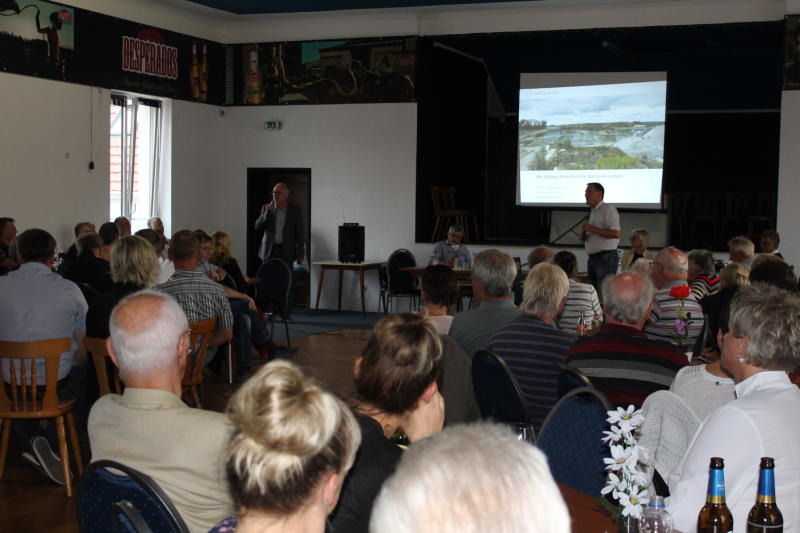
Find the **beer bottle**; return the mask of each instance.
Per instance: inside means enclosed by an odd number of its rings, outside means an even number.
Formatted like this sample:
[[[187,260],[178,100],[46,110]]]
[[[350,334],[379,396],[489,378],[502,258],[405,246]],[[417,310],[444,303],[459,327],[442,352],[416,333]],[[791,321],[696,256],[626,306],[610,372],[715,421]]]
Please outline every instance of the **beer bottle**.
[[[774,468],[774,459],[769,457],[762,457],[760,463],[760,474],[756,502],[749,512],[746,530],[747,533],[783,533],[783,517],[776,504],[775,495]]]
[[[724,465],[723,458],[713,457],[710,462],[709,482],[706,503],[701,510],[698,517],[697,528],[697,533],[728,533],[733,531],[733,520],[732,515],[725,502]]]

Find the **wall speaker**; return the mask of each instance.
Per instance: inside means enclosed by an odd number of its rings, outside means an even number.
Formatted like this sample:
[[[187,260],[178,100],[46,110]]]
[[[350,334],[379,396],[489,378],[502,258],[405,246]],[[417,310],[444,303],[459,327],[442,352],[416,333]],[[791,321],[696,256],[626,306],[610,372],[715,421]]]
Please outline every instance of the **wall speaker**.
[[[349,263],[363,263],[365,255],[365,227],[357,224],[346,224],[338,227],[338,258],[340,262]]]

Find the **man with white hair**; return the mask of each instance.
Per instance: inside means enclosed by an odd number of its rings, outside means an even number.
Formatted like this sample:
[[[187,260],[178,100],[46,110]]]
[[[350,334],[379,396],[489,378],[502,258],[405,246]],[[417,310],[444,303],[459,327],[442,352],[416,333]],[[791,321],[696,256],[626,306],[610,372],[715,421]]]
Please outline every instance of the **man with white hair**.
[[[517,274],[517,268],[512,256],[495,249],[487,249],[475,255],[471,272],[473,291],[473,303],[479,307],[458,313],[454,318],[448,333],[464,350],[471,358],[477,350],[487,347],[489,337],[494,331],[508,323],[520,313],[520,309],[512,301],[512,286]]]
[[[496,424],[480,423],[454,426],[417,443],[405,452],[395,472],[384,484],[374,505],[370,522],[370,533],[476,533],[522,531],[542,533],[569,533],[570,517],[562,496],[551,474],[544,454],[528,443],[519,441],[507,428]]]
[[[741,263],[749,269],[752,267],[752,263],[754,259],[755,249],[755,245],[750,239],[745,236],[737,236],[729,240],[728,244],[729,250],[729,257],[731,262]]]
[[[651,265],[651,278],[657,290],[654,296],[652,312],[644,329],[645,334],[651,339],[669,342],[681,346],[684,351],[691,350],[696,340],[702,332],[705,320],[701,306],[690,295],[690,289],[687,283],[688,269],[688,260],[686,254],[672,246],[659,251]],[[689,317],[688,322],[680,316],[681,308]]]
[[[563,369],[566,353],[576,338],[573,334],[559,329],[555,326],[554,319],[565,305],[569,289],[569,280],[562,268],[546,262],[536,265],[529,273],[525,281],[523,292],[523,300],[520,306],[521,314],[491,335],[488,348],[498,354],[507,364],[519,383],[525,398],[535,433],[538,433],[547,414],[557,401],[556,392],[558,376]]]
[[[613,404],[624,406],[630,405],[641,406],[647,396],[654,391],[668,389],[678,371],[689,363],[686,358],[674,345],[648,339],[641,329],[648,319],[654,304],[653,300],[654,288],[650,280],[634,272],[625,272],[606,279],[603,284],[603,295],[605,322],[596,335],[579,339],[570,349],[567,355],[566,368],[578,370],[589,378],[593,386],[605,394]]]
[[[174,298],[161,292],[146,290],[132,294],[120,301],[111,314],[107,344],[111,359],[118,366],[120,376],[126,387],[122,395],[110,394],[101,397],[91,409],[88,427],[93,461],[107,459],[120,462],[152,477],[171,499],[192,532],[206,532],[219,521],[232,513],[232,504],[225,486],[224,452],[230,432],[226,417],[220,413],[190,408],[181,400],[182,383],[189,347],[188,319]]]

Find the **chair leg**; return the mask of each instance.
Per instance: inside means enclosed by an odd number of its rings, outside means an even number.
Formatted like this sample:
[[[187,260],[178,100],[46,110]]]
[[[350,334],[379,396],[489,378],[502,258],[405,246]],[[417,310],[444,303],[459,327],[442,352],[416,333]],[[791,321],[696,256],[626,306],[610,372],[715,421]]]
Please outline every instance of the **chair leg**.
[[[58,441],[59,452],[65,484],[66,494],[68,498],[72,498],[72,483],[69,465],[69,459],[64,420],[64,416],[59,416],[55,418]]]
[[[232,346],[232,342],[228,342],[227,349],[227,354],[228,378],[229,384],[233,384],[233,365]]]
[[[83,471],[83,464],[80,446],[72,412],[68,412],[66,416],[67,429],[70,435],[70,444],[72,448],[73,455],[78,475],[82,475]]]
[[[11,427],[12,423],[11,419],[2,419],[0,422],[0,426],[2,429],[2,439],[0,442],[0,479],[2,479],[4,474],[4,468],[6,460],[10,437]]]
[[[202,408],[201,401],[198,392],[198,388],[196,385],[192,385],[191,390],[194,403],[195,403],[195,407],[199,409]]]
[[[286,340],[287,346],[290,350],[291,348],[291,343],[290,336],[289,327],[288,323],[284,317],[284,321]]]

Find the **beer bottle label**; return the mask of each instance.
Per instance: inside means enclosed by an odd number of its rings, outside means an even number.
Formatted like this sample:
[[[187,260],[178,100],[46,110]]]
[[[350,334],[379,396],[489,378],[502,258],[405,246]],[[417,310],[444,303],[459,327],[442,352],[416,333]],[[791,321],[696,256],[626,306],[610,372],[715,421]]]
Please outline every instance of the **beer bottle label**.
[[[774,470],[769,468],[765,468],[760,471],[757,501],[761,503],[766,503],[770,504],[775,503],[774,476]]]
[[[720,469],[712,469],[710,472],[707,498],[707,502],[715,504],[721,504],[725,503],[725,494],[724,471]]]

